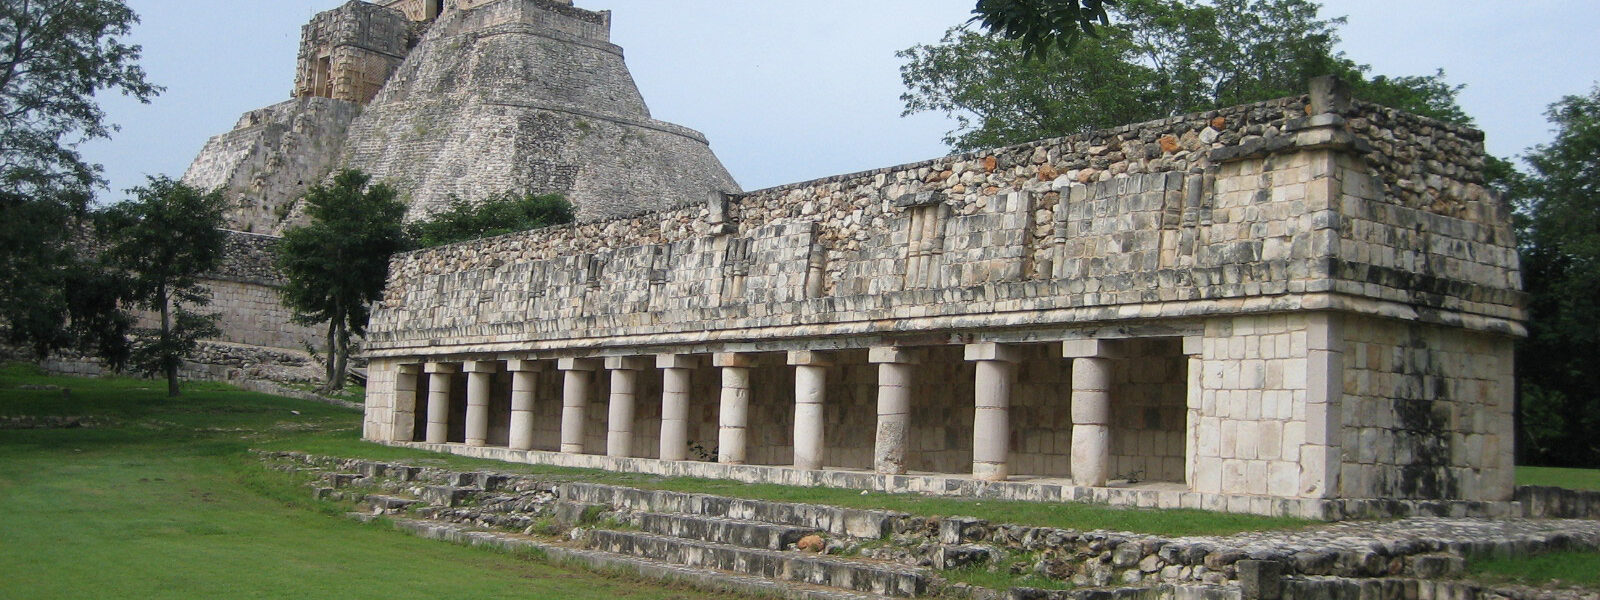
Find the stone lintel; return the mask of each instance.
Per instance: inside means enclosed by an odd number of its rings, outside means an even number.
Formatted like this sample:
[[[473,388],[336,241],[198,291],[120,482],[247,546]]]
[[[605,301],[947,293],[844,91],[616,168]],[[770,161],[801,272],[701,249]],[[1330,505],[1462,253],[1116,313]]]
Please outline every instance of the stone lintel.
[[[423,372],[422,369],[424,365],[416,364],[403,364],[398,366],[396,370],[399,375],[417,375]]]
[[[1013,363],[1020,362],[1019,353],[1015,346],[988,342],[984,343],[973,343],[965,345],[965,361],[995,361]]]
[[[788,352],[787,363],[792,366],[808,366],[825,367],[834,365],[833,357],[829,353],[816,351],[803,350],[801,351],[792,351]]]
[[[605,368],[608,370],[619,370],[634,371],[645,370],[651,368],[648,357],[640,356],[627,356],[625,357],[608,357],[604,359]]]
[[[754,365],[754,357],[752,354],[744,353],[715,353],[713,356],[713,366],[718,367],[729,367],[748,368]]]
[[[495,373],[499,371],[499,361],[493,360],[475,360],[473,361],[467,361],[463,363],[462,371],[469,373]]]
[[[1065,358],[1118,358],[1120,345],[1111,340],[1097,339],[1083,339],[1081,340],[1068,340],[1063,342],[1062,355]]]
[[[658,354],[656,357],[656,367],[663,369],[692,369],[698,367],[702,361],[698,355],[688,354]]]
[[[1182,346],[1182,353],[1189,356],[1195,356],[1203,353],[1203,344],[1204,336],[1187,336],[1183,337]]]
[[[513,359],[506,361],[506,370],[509,372],[541,372],[547,369],[549,362],[527,359]]]
[[[920,353],[917,349],[895,346],[888,346],[884,347],[874,347],[869,350],[869,363],[876,364],[917,364],[920,360]]]
[[[455,363],[430,363],[425,364],[424,370],[427,374],[452,374],[460,372],[460,365]]]
[[[602,361],[594,359],[572,358],[562,358],[558,360],[558,369],[564,371],[593,371],[597,370],[603,366]]]
[[[932,205],[945,202],[946,198],[944,192],[930,191],[903,194],[894,200],[895,206],[903,208]]]

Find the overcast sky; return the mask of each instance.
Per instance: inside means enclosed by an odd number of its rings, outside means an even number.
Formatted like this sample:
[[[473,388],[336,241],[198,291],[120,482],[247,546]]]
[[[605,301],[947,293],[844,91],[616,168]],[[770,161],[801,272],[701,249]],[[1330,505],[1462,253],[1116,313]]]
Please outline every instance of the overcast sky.
[[[748,190],[947,155],[941,138],[952,125],[938,114],[903,118],[897,50],[938,40],[946,28],[967,20],[974,0],[576,0],[579,8],[614,11],[613,41],[624,48],[630,68],[655,118],[700,130],[741,185]],[[1591,51],[1595,32],[1600,30],[1600,2],[1589,0],[1508,2],[1483,0],[1325,0],[1324,16],[1348,16],[1340,49],[1381,75],[1420,75],[1443,67],[1450,82],[1467,84],[1459,102],[1487,134],[1489,152],[1510,157],[1552,137],[1542,112],[1563,95],[1586,93],[1600,77],[1600,52]],[[116,202],[149,174],[181,175],[209,137],[230,130],[242,113],[289,99],[301,26],[316,12],[336,7],[342,0],[128,0],[143,20],[131,40],[144,46],[143,67],[166,92],[146,106],[115,96],[103,99],[111,120],[123,127],[112,139],[84,146],[86,157],[105,166],[111,189],[102,199]]]

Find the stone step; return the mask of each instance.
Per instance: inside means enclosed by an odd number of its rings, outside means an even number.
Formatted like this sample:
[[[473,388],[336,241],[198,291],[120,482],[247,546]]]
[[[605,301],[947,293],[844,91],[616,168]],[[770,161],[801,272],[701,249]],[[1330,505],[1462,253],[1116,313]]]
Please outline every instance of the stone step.
[[[804,528],[860,539],[878,539],[893,533],[895,524],[907,515],[888,511],[855,509],[809,504],[743,499],[692,493],[640,489],[589,483],[566,483],[557,487],[557,495],[564,500],[612,505],[617,508],[638,512],[665,513],[679,513],[753,521]]]
[[[809,554],[795,551],[779,551],[732,546],[640,532],[601,530],[593,530],[586,533],[590,549],[669,562],[694,568],[722,570],[772,579],[798,582],[894,597],[917,597],[929,594],[933,587],[931,577],[923,571],[898,565]]]
[[[596,550],[568,547],[514,534],[479,531],[460,525],[413,519],[393,519],[396,528],[421,537],[465,545],[487,547],[505,551],[530,551],[543,555],[551,562],[578,566],[608,573],[624,573],[644,578],[691,586],[701,590],[744,594],[756,597],[789,600],[886,600],[885,596],[827,588],[801,583],[698,568],[637,556],[629,556]]]
[[[629,523],[648,533],[744,547],[774,550],[784,550],[808,535],[819,533],[816,529],[743,520],[699,515],[663,513],[635,513],[626,518]]]
[[[361,502],[372,508],[388,512],[403,511],[422,502],[418,500],[393,496],[372,494],[365,496]]]

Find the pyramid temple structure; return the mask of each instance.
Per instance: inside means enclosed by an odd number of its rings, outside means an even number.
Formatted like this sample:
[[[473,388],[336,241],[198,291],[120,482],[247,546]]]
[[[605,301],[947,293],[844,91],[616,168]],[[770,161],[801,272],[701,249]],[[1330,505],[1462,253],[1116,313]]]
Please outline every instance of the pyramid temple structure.
[[[454,198],[471,201],[502,193],[560,193],[575,204],[582,220],[602,219],[705,200],[708,193],[740,190],[699,132],[653,119],[627,68],[622,49],[610,42],[611,13],[582,10],[567,0],[392,0],[373,3],[354,0],[318,15],[304,27],[292,100],[246,113],[234,130],[212,138],[187,170],[183,181],[204,189],[223,189],[232,202],[230,228],[273,235],[298,221],[297,199],[336,169],[357,168],[397,188],[410,205],[412,220],[436,211]]]

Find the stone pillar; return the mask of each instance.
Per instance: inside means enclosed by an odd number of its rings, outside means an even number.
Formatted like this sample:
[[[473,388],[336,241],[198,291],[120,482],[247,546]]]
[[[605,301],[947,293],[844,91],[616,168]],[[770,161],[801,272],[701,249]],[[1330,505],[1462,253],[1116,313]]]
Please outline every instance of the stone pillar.
[[[1071,411],[1073,422],[1071,468],[1075,485],[1097,487],[1106,485],[1110,475],[1111,425],[1111,406],[1113,367],[1108,343],[1100,340],[1073,340],[1063,344],[1063,357],[1072,359],[1072,378]]]
[[[486,446],[489,423],[489,407],[493,375],[497,369],[497,361],[466,361],[462,370],[468,374],[468,384],[465,443],[469,446]]]
[[[421,365],[399,365],[397,369],[390,441],[409,442],[415,439],[415,413],[418,401],[417,392],[419,375],[421,371]]]
[[[1010,398],[1018,357],[1014,347],[994,343],[978,343],[965,345],[965,359],[976,363],[973,472],[975,478],[992,481],[1004,481],[1009,475],[1010,428],[1009,415]]]
[[[726,464],[744,464],[746,458],[747,428],[750,393],[750,369],[753,361],[749,355],[734,353],[716,353],[713,358],[713,365],[721,369],[722,377],[719,417],[718,462]]]
[[[610,385],[607,443],[607,456],[616,457],[631,457],[633,452],[633,426],[637,396],[637,381],[639,371],[648,368],[644,360],[634,357],[610,357],[605,360],[605,366],[610,374]]]
[[[1204,419],[1203,352],[1204,335],[1184,336],[1182,343],[1182,351],[1186,358],[1186,404],[1185,443],[1185,482],[1191,491],[1195,490],[1197,482],[1197,460],[1201,428]]]
[[[427,424],[424,440],[428,443],[440,444],[446,443],[448,435],[448,422],[452,374],[459,372],[459,367],[453,364],[429,363],[424,368],[429,377],[429,394]]]
[[[824,353],[808,351],[793,351],[788,353],[788,363],[795,367],[795,390],[794,447],[794,468],[813,470],[822,469],[825,449],[824,407],[827,371],[832,364],[830,358]]]
[[[689,418],[691,395],[691,377],[697,361],[693,355],[657,355],[657,367],[663,370],[662,414],[659,455],[661,460],[672,460],[679,461],[687,459]]]
[[[874,448],[874,459],[875,471],[880,474],[905,474],[908,439],[910,429],[909,418],[911,399],[911,384],[913,367],[918,361],[916,353],[909,349],[894,347],[881,347],[869,349],[869,362],[878,365],[877,420]]]
[[[538,381],[539,374],[544,370],[545,364],[535,360],[509,360],[506,369],[512,374],[511,417],[510,422],[509,447],[514,450],[529,450],[533,447]]]
[[[588,403],[591,374],[598,366],[594,360],[565,358],[558,361],[558,369],[563,372],[563,402],[560,452],[570,454],[583,454],[587,401]]]

